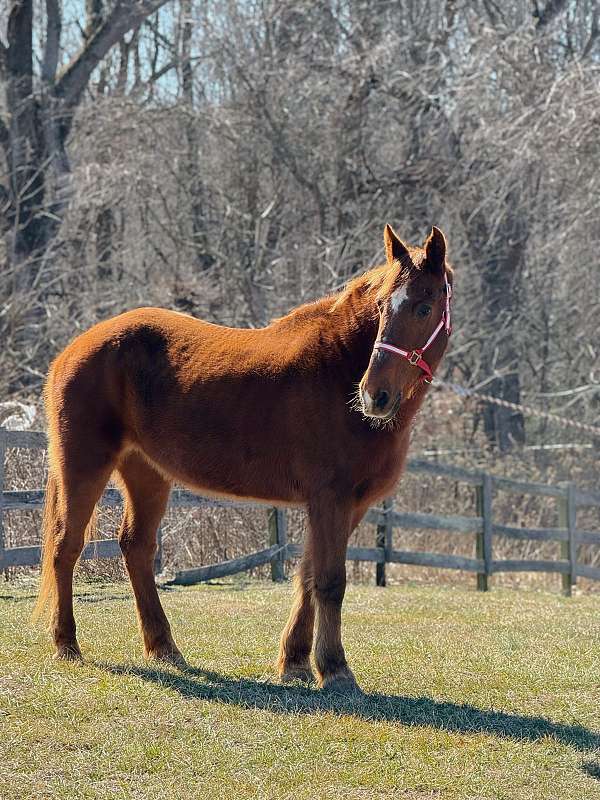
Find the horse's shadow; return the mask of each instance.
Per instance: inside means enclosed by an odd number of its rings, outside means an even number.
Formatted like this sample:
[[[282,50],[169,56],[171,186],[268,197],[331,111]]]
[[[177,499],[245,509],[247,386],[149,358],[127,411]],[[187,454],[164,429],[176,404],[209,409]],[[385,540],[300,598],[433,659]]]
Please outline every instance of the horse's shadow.
[[[555,722],[543,717],[480,709],[475,706],[434,700],[430,698],[388,695],[377,693],[346,695],[312,689],[299,685],[282,685],[260,680],[231,678],[214,672],[189,667],[180,672],[140,666],[124,666],[97,662],[96,665],[116,675],[133,675],[176,691],[184,698],[215,701],[247,708],[266,710],[277,713],[311,714],[325,712],[352,716],[366,720],[396,722],[413,727],[430,727],[455,733],[472,734],[482,733],[522,741],[535,741],[550,737],[582,752],[600,749],[600,734],[580,725]]]

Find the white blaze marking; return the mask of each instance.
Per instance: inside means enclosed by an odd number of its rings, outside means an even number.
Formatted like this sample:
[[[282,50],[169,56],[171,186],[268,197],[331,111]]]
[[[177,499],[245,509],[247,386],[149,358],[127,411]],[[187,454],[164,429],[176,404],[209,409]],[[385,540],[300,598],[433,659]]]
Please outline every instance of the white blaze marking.
[[[401,305],[407,298],[407,293],[406,288],[403,286],[394,291],[391,295],[390,302],[391,308],[393,313],[396,313]]]

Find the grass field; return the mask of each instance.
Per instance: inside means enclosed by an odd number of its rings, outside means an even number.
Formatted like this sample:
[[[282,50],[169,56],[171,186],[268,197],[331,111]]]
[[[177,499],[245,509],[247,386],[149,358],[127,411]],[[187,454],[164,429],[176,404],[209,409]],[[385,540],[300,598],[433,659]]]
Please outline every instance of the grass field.
[[[528,798],[600,798],[600,617],[597,598],[580,596],[566,600],[555,594],[501,590],[486,595],[449,587],[349,587],[345,609],[345,644],[350,661],[366,695],[347,698],[300,686],[278,686],[272,667],[291,594],[290,586],[243,582],[162,592],[178,643],[191,665],[187,672],[155,668],[143,660],[128,586],[79,586],[76,610],[85,665],[53,663],[45,633],[27,625],[33,592],[4,584],[0,590],[0,800],[35,798],[165,798],[299,798]]]

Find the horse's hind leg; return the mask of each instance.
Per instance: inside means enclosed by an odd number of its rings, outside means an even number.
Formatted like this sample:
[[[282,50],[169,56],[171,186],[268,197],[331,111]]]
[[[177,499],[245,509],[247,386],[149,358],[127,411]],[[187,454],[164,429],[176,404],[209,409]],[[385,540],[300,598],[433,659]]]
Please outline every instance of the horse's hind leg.
[[[146,656],[174,663],[185,663],[172,638],[170,627],[159,598],[154,577],[154,560],[157,544],[157,529],[167,506],[171,484],[140,454],[131,451],[116,468],[125,492],[125,507],[119,535],[119,541],[135,596],[138,618],[143,638]]]
[[[80,658],[81,654],[76,637],[76,627],[73,612],[72,584],[74,567],[84,546],[84,533],[92,517],[96,503],[100,497],[112,470],[112,464],[106,454],[96,457],[68,450],[61,459],[52,459],[48,477],[44,515],[44,549],[39,597],[33,617],[38,617],[48,604],[50,608],[50,626],[56,649],[56,658],[71,660]]]
[[[314,608],[312,596],[312,575],[309,557],[305,554],[300,565],[298,573],[295,577],[295,594],[293,604],[289,618],[281,638],[278,665],[278,671],[282,681],[288,681],[296,679],[310,681],[314,678],[310,664],[310,654],[312,649],[314,620]]]

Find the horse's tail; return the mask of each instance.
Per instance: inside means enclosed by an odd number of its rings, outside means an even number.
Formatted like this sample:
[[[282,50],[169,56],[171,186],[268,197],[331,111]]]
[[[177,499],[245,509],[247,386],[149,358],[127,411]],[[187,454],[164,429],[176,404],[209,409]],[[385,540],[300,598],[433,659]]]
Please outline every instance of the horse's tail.
[[[54,361],[50,366],[46,383],[44,389],[44,399],[48,429],[48,446],[47,450],[48,468],[42,523],[42,531],[41,574],[37,600],[32,615],[32,621],[37,621],[48,609],[50,605],[54,606],[56,597],[56,584],[54,570],[54,563],[57,540],[60,535],[61,491],[61,466],[57,454],[58,435],[56,414],[54,413],[53,392],[53,381]]]
[[[32,621],[35,622],[44,615],[49,606],[54,604],[56,589],[54,574],[54,561],[56,538],[59,516],[59,483],[51,464],[48,476],[46,487],[42,526],[42,550],[41,577],[37,600],[32,615]]]
[[[67,508],[66,489],[64,479],[64,455],[61,451],[61,438],[59,428],[53,377],[54,363],[50,368],[44,394],[48,427],[48,474],[45,495],[42,526],[42,545],[41,576],[37,600],[31,617],[34,622],[55,608],[57,599],[56,564],[59,559],[67,530]],[[84,541],[88,541],[93,535],[96,525],[96,514],[94,511],[85,530]]]
[[[37,600],[31,618],[34,623],[55,607],[57,595],[55,572],[55,560],[60,557],[60,546],[64,535],[65,511],[60,473],[54,468],[51,459],[46,487],[42,526],[42,549],[41,574]],[[84,532],[84,544],[93,539],[96,531],[97,513],[95,508]]]

